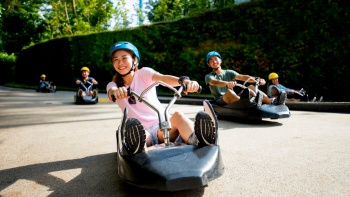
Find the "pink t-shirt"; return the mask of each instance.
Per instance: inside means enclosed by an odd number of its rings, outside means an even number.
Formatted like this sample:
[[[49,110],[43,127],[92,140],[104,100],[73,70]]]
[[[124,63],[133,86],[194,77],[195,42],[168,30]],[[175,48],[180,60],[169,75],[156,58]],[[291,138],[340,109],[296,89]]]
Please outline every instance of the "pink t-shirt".
[[[116,102],[123,112],[126,107],[128,109],[128,113],[127,118],[131,118],[130,117],[138,119],[143,125],[145,129],[147,129],[154,125],[159,123],[159,121],[157,113],[143,102],[139,102],[135,96],[136,104],[129,104],[128,98],[121,100],[117,100]],[[153,75],[158,72],[148,67],[144,67],[136,71],[132,82],[130,88],[139,95],[154,82],[152,79]],[[160,114],[163,118],[164,112],[164,108],[158,99],[155,86],[144,95],[144,98],[150,103],[157,109],[160,110]],[[107,93],[110,88],[117,87],[117,84],[114,82],[109,82],[106,88]],[[108,99],[112,102],[111,98]]]

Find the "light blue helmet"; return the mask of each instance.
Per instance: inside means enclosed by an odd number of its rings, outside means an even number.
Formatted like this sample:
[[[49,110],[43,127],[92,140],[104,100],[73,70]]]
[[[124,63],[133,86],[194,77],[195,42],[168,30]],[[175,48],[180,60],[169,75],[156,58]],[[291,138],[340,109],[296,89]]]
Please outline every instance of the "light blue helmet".
[[[116,43],[111,47],[110,52],[110,56],[112,57],[113,52],[114,52],[121,49],[125,50],[129,50],[130,51],[138,58],[138,62],[140,62],[140,56],[138,50],[132,43],[124,41],[120,41]]]
[[[216,56],[220,58],[221,60],[221,57],[219,53],[215,51],[212,51],[208,53],[206,57],[206,62],[208,65],[209,58],[213,56]]]

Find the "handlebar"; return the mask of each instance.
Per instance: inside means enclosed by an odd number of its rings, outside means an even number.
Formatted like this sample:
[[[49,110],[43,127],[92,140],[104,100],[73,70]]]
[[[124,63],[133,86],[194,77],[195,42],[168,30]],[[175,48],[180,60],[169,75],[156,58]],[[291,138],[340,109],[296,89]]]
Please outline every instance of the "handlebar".
[[[178,98],[181,98],[181,92],[187,90],[187,88],[186,84],[184,84],[182,85],[182,89],[181,91],[177,90],[171,86],[161,81],[156,81],[146,89],[139,95],[136,94],[138,93],[133,92],[129,87],[127,90],[127,94],[128,96],[132,96],[135,95],[141,103],[144,99],[142,99],[144,94],[148,92],[150,89],[156,85],[160,84],[166,87],[167,87],[175,92],[175,95],[178,95]],[[199,86],[197,93],[201,93],[202,89],[202,86]],[[116,100],[115,96],[113,95],[111,95],[112,101],[115,102]]]
[[[88,86],[87,88],[81,80],[79,86],[83,86],[81,87],[85,88],[85,91],[89,91],[93,85],[94,84],[89,81],[85,82],[89,84],[89,88]]]
[[[171,128],[171,124],[169,118],[170,117],[169,112],[170,109],[176,101],[177,99],[181,98],[181,92],[186,91],[187,87],[185,84],[182,85],[177,89],[161,81],[156,81],[147,88],[140,94],[138,94],[129,88],[128,87],[127,94],[127,95],[131,97],[134,96],[138,99],[139,102],[143,102],[149,107],[157,113],[159,121],[159,129],[163,132],[164,142],[167,146],[170,145],[170,140],[169,131]],[[169,103],[164,112],[164,120],[162,120],[161,112],[156,108],[148,101],[144,98],[144,95],[155,86],[159,84],[172,90],[175,92],[174,96]],[[116,100],[115,96],[111,94],[112,101],[115,102]],[[196,93],[200,93],[202,89],[201,85]]]
[[[251,77],[247,79],[243,84],[235,83],[235,86],[237,86],[243,89],[247,88],[246,86],[246,82],[247,84],[249,80],[254,80],[255,82],[255,92],[258,92],[258,87],[260,84],[260,80],[259,76],[258,78],[256,78]],[[255,95],[256,97],[256,94]]]

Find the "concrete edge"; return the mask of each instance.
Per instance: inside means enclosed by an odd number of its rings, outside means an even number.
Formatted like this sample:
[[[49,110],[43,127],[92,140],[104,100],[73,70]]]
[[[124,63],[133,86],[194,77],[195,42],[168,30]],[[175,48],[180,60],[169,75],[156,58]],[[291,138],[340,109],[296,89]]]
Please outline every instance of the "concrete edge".
[[[290,110],[310,111],[323,112],[337,112],[350,113],[350,102],[287,102],[286,104]],[[196,98],[182,97],[176,101],[176,104],[200,105],[203,105],[203,101],[206,100],[212,100],[212,98]],[[161,103],[169,103],[169,101],[173,98],[170,96],[158,96],[158,100],[159,99]]]

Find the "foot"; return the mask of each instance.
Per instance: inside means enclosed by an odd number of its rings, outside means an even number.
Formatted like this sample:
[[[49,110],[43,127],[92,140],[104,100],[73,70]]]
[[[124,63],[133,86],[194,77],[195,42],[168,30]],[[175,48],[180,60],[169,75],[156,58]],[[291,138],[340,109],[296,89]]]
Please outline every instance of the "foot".
[[[129,118],[126,123],[125,130],[125,145],[126,151],[130,154],[136,154],[144,150],[144,147],[146,139],[146,134],[144,128],[141,123],[137,119],[133,118]]]
[[[84,96],[83,91],[80,89],[79,88],[78,95],[80,97]]]
[[[311,102],[316,102],[317,98],[318,97],[314,97]]]
[[[195,118],[194,128],[196,137],[197,137],[200,146],[213,144],[215,143],[216,129],[214,123],[209,115],[203,111],[199,111],[201,112],[198,112]]]
[[[287,100],[287,95],[285,91],[283,91],[277,96],[279,97],[277,97],[273,100],[272,104],[278,105],[285,104],[286,98]]]
[[[321,96],[318,101],[319,102],[323,102],[323,96]]]
[[[98,92],[96,91],[98,90],[93,90],[92,97],[97,97]]]

